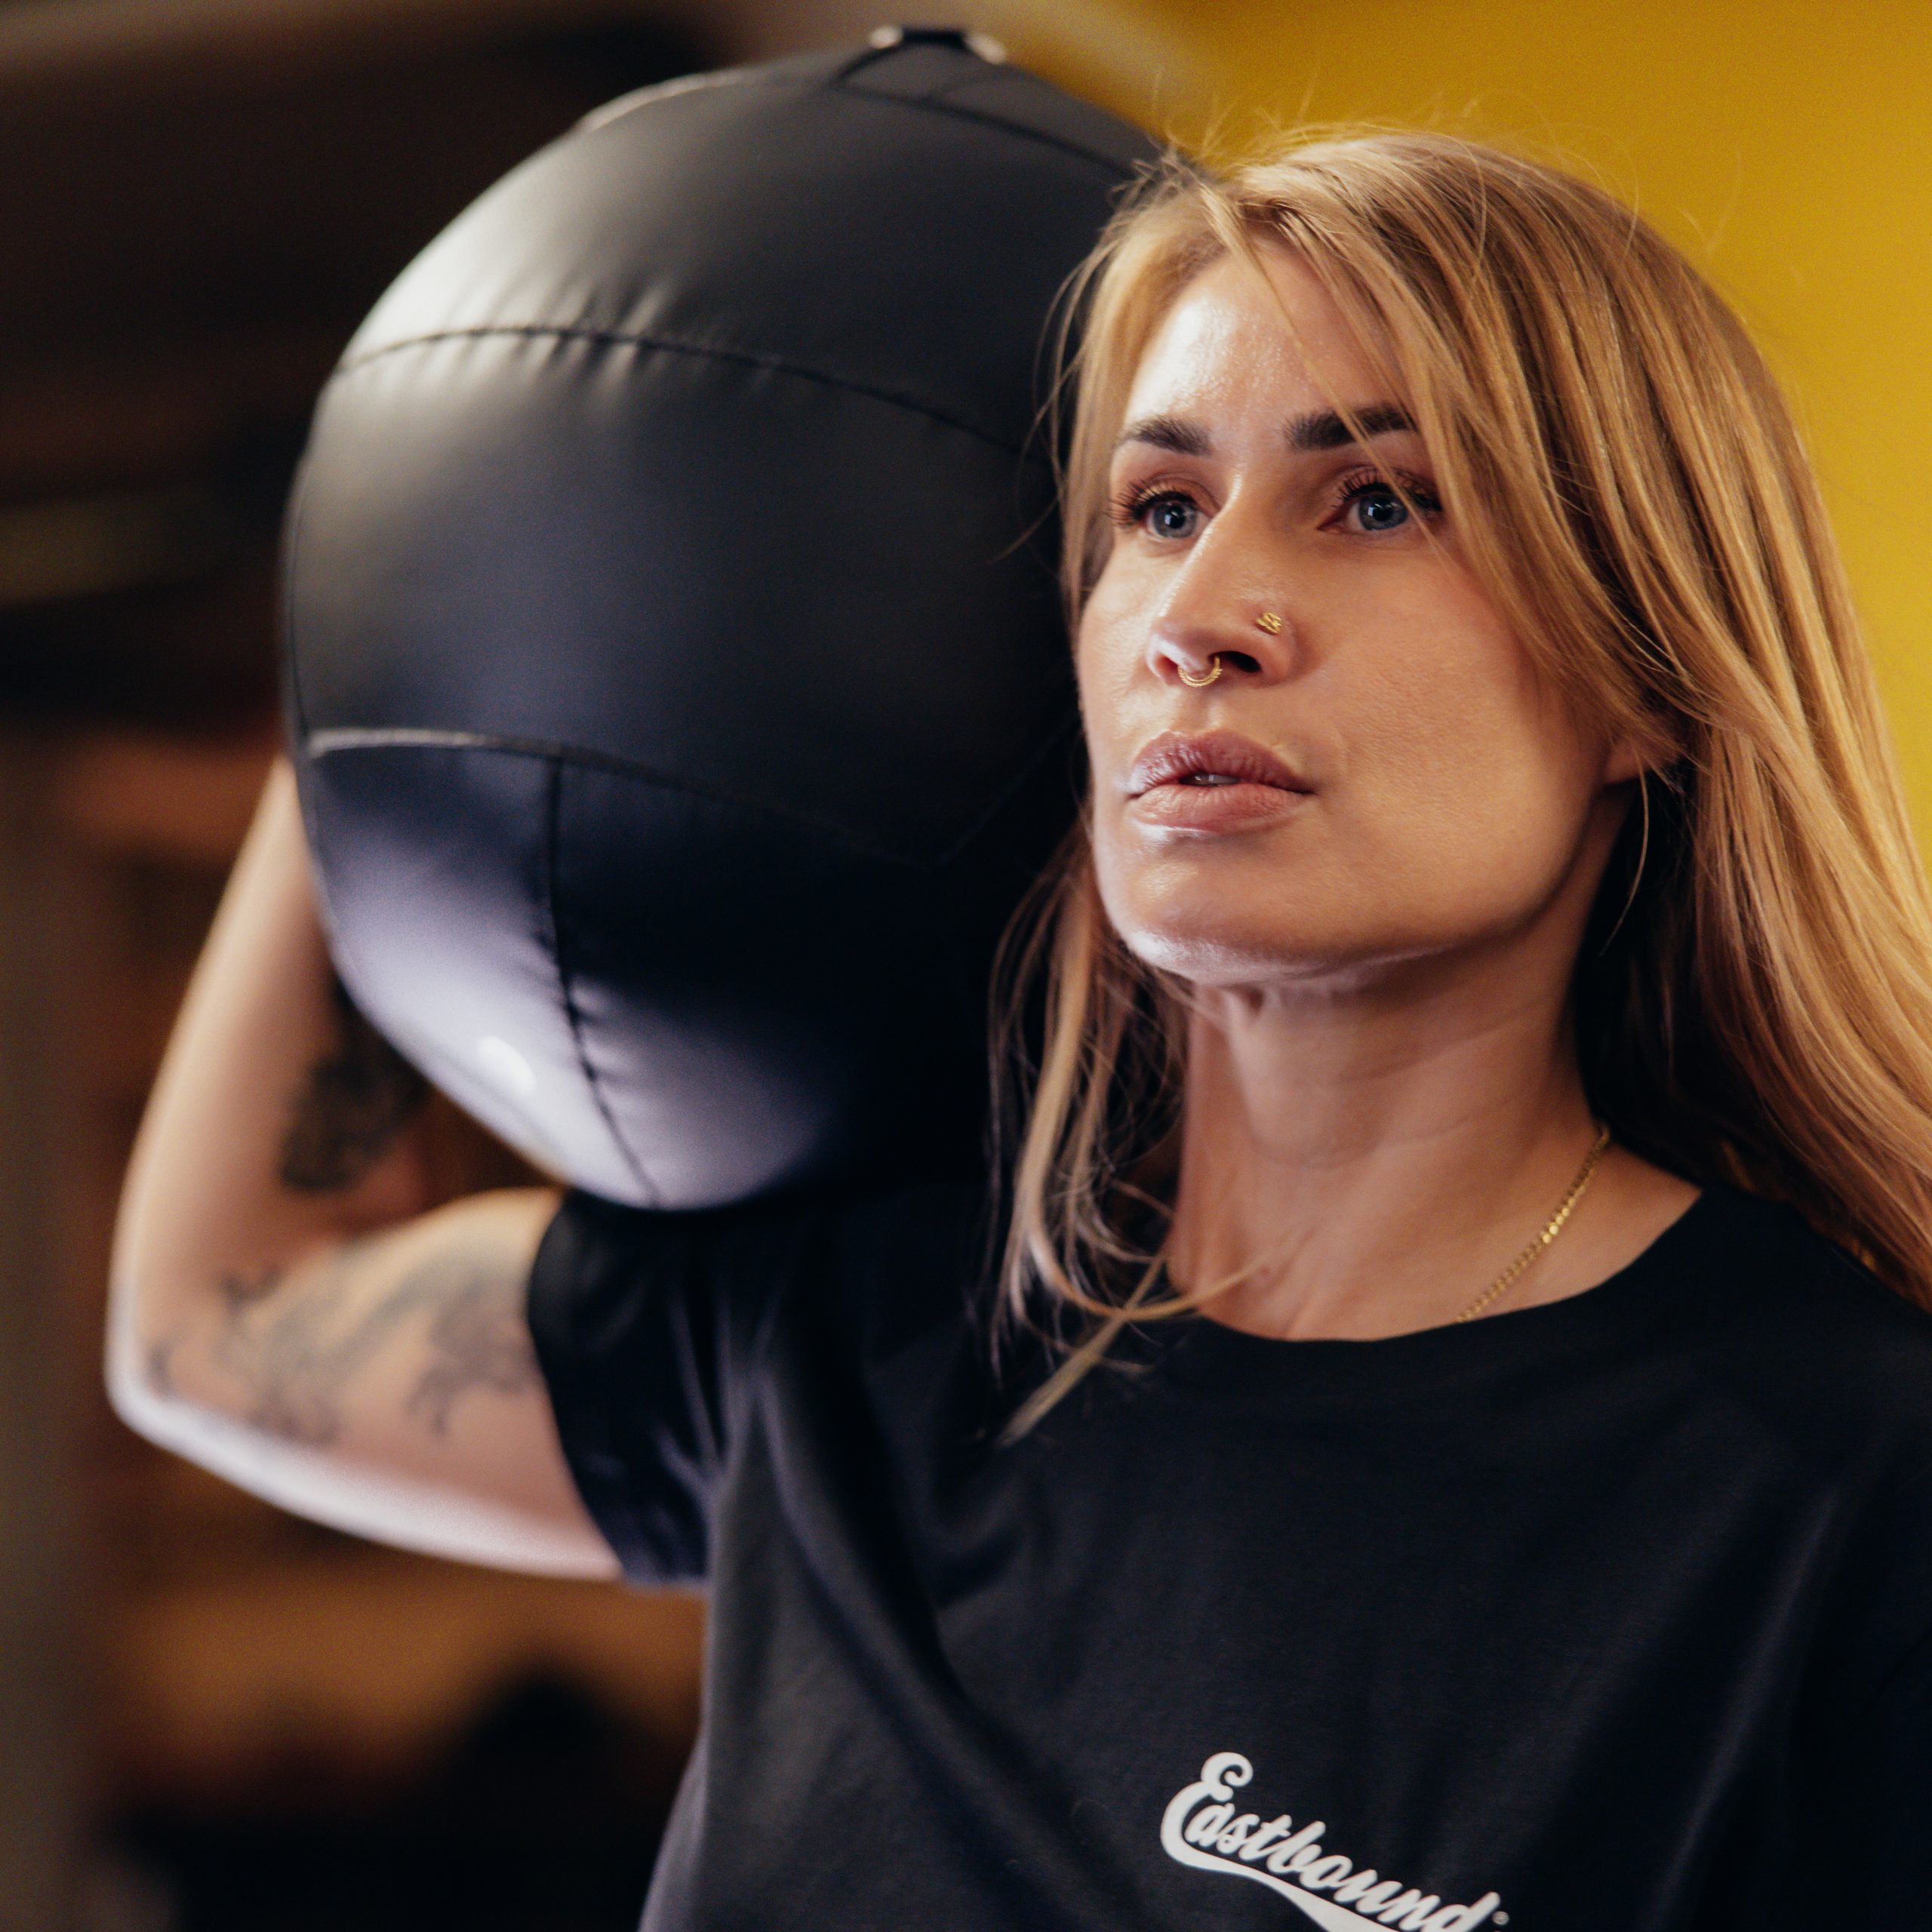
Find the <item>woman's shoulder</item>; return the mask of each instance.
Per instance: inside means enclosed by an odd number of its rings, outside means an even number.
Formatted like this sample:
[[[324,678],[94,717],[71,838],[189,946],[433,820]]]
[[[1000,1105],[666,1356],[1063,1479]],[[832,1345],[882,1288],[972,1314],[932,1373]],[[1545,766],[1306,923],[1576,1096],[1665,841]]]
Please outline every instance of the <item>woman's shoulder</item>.
[[[974,1272],[994,1251],[996,1201],[985,1182],[964,1177],[916,1180],[835,1191],[817,1198],[814,1204],[824,1239],[843,1273],[857,1278],[879,1274],[900,1275],[908,1269]]]
[[[1686,1286],[1709,1308],[1709,1320],[1699,1325],[1706,1366],[1737,1396],[1777,1415],[1786,1432],[1838,1453],[1850,1444],[1883,1455],[1888,1444],[1932,1472],[1932,1312],[1892,1288],[1852,1254],[1811,1226],[1796,1208],[1721,1185],[1707,1189],[1687,1214],[1679,1254]]]
[[[850,1190],[826,1198],[820,1205],[820,1259],[838,1299],[856,1318],[872,1320],[925,1309],[955,1309],[976,1297],[997,1270],[999,1239],[995,1197],[985,1181],[964,1177],[921,1180]]]
[[[1817,1340],[1857,1353],[1876,1348],[1884,1359],[1901,1350],[1932,1367],[1932,1310],[1895,1290],[1844,1247],[1814,1227],[1797,1208],[1721,1183],[1706,1189],[1690,1211],[1705,1221],[1701,1244],[1712,1260],[1721,1255],[1738,1286],[1760,1302],[1764,1315],[1813,1334]]]

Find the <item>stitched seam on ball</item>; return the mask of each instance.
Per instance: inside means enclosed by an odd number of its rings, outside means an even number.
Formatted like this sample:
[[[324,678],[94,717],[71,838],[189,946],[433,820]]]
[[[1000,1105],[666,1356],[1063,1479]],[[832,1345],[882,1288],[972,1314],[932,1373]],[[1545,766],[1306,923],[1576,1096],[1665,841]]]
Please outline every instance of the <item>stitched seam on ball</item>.
[[[611,1141],[639,1187],[654,1208],[663,1205],[662,1193],[645,1174],[635,1154],[620,1131],[587,1053],[582,1015],[576,1000],[562,940],[562,924],[557,901],[563,761],[552,758],[549,761],[545,798],[544,875],[542,900],[546,929],[544,935],[556,976],[569,1033],[580,1072]]]
[[[897,51],[866,48],[845,67],[812,82],[791,75],[762,75],[755,66],[728,68],[648,85],[592,111],[574,125],[571,134],[594,133],[622,119],[634,110],[682,94],[725,87],[761,87],[804,95],[836,90],[914,111],[934,111],[979,123],[1085,162],[1124,183],[1134,177],[1115,156],[1079,141],[984,110],[958,104],[949,97],[954,91],[980,83],[1003,71],[999,66],[979,62],[932,94],[908,97],[857,83],[855,78]],[[1024,69],[1006,69],[1008,72],[1026,74]]]
[[[1032,746],[1007,783],[998,789],[973,823],[931,862],[934,870],[943,869],[959,857],[1008,804],[1035,777],[1042,766],[1057,755],[1063,754],[1069,737],[1078,730],[1076,712],[1063,698],[1048,712],[1047,724],[1038,728]]]
[[[663,335],[568,325],[494,323],[428,331],[386,344],[341,361],[329,379],[331,386],[390,355],[445,342],[496,338],[587,341],[614,346],[638,347],[752,367],[885,403],[972,437],[1026,463],[1039,462],[1026,448],[889,389],[829,374],[758,352],[681,340]]]
[[[936,856],[911,857],[872,845],[842,826],[798,810],[745,798],[674,775],[617,755],[548,741],[451,730],[408,728],[333,728],[314,731],[303,743],[311,758],[365,749],[418,747],[480,750],[539,758],[604,771],[740,811],[785,821],[810,830],[868,860],[917,870],[946,863],[972,835],[972,830],[947,842]]]
[[[1094,149],[991,112],[956,103],[947,97],[954,90],[977,84],[998,74],[998,68],[989,67],[985,72],[965,73],[939,93],[912,97],[856,85],[843,75],[834,84],[848,92],[869,100],[892,103],[904,109],[941,113],[994,128],[1083,162],[1124,185],[1135,179],[1134,171],[1124,169],[1118,161]]]
[[[770,817],[807,829],[868,860],[915,871],[940,871],[955,860],[1046,761],[1063,746],[1073,714],[1063,692],[1047,706],[1029,748],[1007,780],[971,822],[937,851],[916,857],[888,851],[854,835],[848,828],[792,808],[743,797],[667,773],[622,755],[551,741],[431,728],[329,728],[312,732],[303,740],[303,749],[312,758],[352,750],[412,747],[485,750],[509,755],[535,757],[608,773],[742,812]]]

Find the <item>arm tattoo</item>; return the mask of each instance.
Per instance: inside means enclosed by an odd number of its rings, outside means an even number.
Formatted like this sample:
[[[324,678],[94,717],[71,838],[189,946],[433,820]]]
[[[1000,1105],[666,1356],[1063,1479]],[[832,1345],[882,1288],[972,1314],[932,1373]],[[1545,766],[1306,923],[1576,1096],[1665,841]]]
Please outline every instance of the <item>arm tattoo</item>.
[[[300,1193],[343,1192],[357,1183],[374,1166],[424,1102],[428,1083],[355,1008],[338,978],[331,983],[340,1032],[337,1049],[312,1066],[296,1100],[282,1146],[278,1173],[284,1185]]]
[[[171,1398],[176,1392],[172,1361],[183,1340],[183,1331],[178,1327],[152,1341],[147,1350],[146,1380],[147,1386],[155,1395],[164,1399]]]
[[[408,1413],[422,1415],[432,1434],[445,1436],[451,1408],[466,1389],[480,1385],[510,1395],[537,1385],[537,1370],[526,1324],[518,1319],[515,1301],[502,1294],[502,1283],[478,1279],[465,1284],[438,1306],[429,1334],[437,1357],[422,1376],[405,1405]]]
[[[373,1298],[353,1295],[354,1277],[367,1263],[369,1241],[349,1242],[282,1305],[275,1297],[283,1278],[274,1269],[254,1278],[223,1276],[224,1322],[215,1349],[216,1360],[250,1392],[250,1426],[290,1441],[321,1447],[339,1440],[346,1422],[345,1398],[352,1382],[411,1318],[427,1310],[433,1358],[404,1404],[437,1437],[447,1435],[451,1408],[469,1389],[481,1386],[511,1395],[537,1386],[538,1370],[521,1311],[521,1281],[497,1254],[478,1245],[429,1257]]]

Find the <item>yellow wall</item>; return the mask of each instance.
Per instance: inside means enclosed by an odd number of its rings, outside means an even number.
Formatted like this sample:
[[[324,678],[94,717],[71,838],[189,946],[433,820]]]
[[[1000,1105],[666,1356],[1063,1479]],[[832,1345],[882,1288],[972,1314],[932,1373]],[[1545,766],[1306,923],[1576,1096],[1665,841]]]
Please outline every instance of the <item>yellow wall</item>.
[[[1750,321],[1796,401],[1834,511],[1908,775],[1922,839],[1932,851],[1932,0],[1606,0],[1600,5],[1434,0],[1094,0],[1078,22],[1042,0],[1055,29],[1007,32],[1016,57],[1191,143],[1218,117],[1226,146],[1252,140],[1270,118],[1416,123],[1568,158],[1635,204],[1712,278]]]

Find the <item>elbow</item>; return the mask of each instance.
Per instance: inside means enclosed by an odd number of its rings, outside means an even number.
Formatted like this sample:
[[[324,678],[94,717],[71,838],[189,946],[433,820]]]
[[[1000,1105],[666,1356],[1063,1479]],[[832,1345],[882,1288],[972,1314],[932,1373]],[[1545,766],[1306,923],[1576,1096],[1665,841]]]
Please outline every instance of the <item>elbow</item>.
[[[184,1347],[186,1330],[147,1334],[130,1324],[125,1331],[110,1334],[104,1362],[104,1387],[112,1410],[125,1426],[157,1447],[222,1474],[226,1472],[215,1455],[223,1431],[234,1420],[208,1401],[205,1377],[193,1375],[192,1352]]]
[[[147,1438],[172,1447],[174,1432],[169,1425],[184,1406],[174,1371],[174,1361],[183,1337],[146,1318],[141,1283],[125,1265],[117,1271],[110,1298],[103,1364],[105,1390],[112,1411],[128,1427]]]
[[[156,1440],[174,1392],[168,1369],[168,1351],[162,1343],[110,1334],[103,1362],[105,1387],[109,1404],[120,1420],[138,1434]]]

